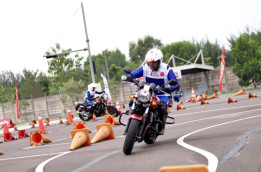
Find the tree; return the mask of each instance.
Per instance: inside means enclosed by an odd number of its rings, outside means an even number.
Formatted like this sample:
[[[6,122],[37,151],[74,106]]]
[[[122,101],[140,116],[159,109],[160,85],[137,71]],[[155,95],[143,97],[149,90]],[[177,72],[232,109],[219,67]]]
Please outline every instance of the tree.
[[[110,76],[113,76],[113,80],[117,81],[121,81],[121,76],[125,74],[122,67],[116,66],[118,65],[113,64],[113,66],[112,64],[109,70],[110,70]]]
[[[150,36],[147,36],[143,39],[139,39],[137,43],[137,44],[134,42],[130,42],[129,45],[129,55],[131,59],[130,60],[136,63],[138,63],[143,62],[146,54],[151,48],[157,47],[161,47],[162,45],[161,41]]]
[[[233,73],[239,77],[239,85],[244,86],[248,86],[252,83],[256,89],[256,85],[260,84],[261,80],[261,75],[260,71],[261,67],[261,48],[256,41],[252,40],[251,39],[250,35],[246,33],[242,33],[238,39],[237,39],[235,47],[232,49],[231,54],[235,61],[235,64],[232,69]]]
[[[179,42],[172,43],[169,45],[163,46],[161,49],[164,55],[164,62],[166,62],[172,55],[172,54],[188,61],[193,57],[195,57],[197,55],[196,46],[193,44],[187,41],[181,41]],[[175,62],[177,66],[184,65],[186,62],[180,60],[176,58],[175,57]],[[171,65],[171,64],[173,63],[168,64]]]

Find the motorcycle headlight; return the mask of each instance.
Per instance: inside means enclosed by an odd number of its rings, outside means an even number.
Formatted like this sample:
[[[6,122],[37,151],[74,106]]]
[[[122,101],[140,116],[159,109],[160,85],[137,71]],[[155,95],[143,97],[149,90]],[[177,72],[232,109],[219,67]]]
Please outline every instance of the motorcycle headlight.
[[[143,103],[145,103],[149,101],[151,97],[151,93],[149,91],[145,90],[144,91],[143,89],[139,91],[137,96],[139,101]]]

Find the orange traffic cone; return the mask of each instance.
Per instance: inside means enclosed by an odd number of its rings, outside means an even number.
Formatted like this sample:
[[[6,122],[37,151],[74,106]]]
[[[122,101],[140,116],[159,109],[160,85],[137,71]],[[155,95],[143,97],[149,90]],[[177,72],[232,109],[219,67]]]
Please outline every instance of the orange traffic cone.
[[[205,104],[209,104],[209,102],[202,100],[201,101],[201,105]]]
[[[237,101],[237,100],[229,98],[228,99],[228,103],[238,102]]]
[[[70,110],[68,106],[67,111],[68,109],[68,118],[70,123],[73,123],[73,118]]]
[[[8,142],[12,140],[12,134],[10,133],[4,133],[4,142]]]
[[[19,130],[18,133],[18,138],[21,139],[26,138],[24,137],[29,137],[29,135],[24,131],[26,130]]]
[[[206,165],[200,164],[196,164],[198,165],[193,165],[177,166],[164,166],[160,168],[160,172],[209,172],[208,167]]]
[[[49,118],[46,118],[45,122],[47,127],[48,125],[49,127],[50,119]]]
[[[72,139],[73,139],[70,147],[70,151],[71,151],[83,146],[87,146],[91,145],[90,137],[89,136],[89,132],[87,128],[84,128],[80,129],[72,130],[71,133]]]
[[[92,145],[94,143],[100,142],[98,141],[105,140],[114,139],[114,134],[112,129],[112,125],[108,123],[103,123],[105,124],[100,124],[96,125],[97,132],[93,139],[91,141]]]
[[[244,89],[241,90],[236,93],[232,95],[235,96],[236,96],[244,94],[245,95],[246,94]]]
[[[66,124],[64,125],[70,125],[70,123],[68,117],[66,117]]]
[[[36,120],[33,120],[30,125],[32,125],[32,127],[30,128],[35,128]]]
[[[34,131],[30,132],[30,146],[39,146],[43,144],[43,138],[42,140],[43,136],[43,132],[41,131]]]
[[[183,99],[182,101],[181,97],[179,103],[182,104],[183,104]]]
[[[104,122],[105,123],[110,123],[113,127],[114,125],[114,116],[110,115],[105,115]]]
[[[0,155],[4,154],[1,150],[0,152]]]
[[[39,122],[37,123],[39,123],[39,127],[38,130],[43,132],[43,134],[49,133],[47,132],[46,132],[42,119],[41,115],[39,112],[38,117]]]
[[[92,131],[88,128],[86,126],[86,122],[82,121],[83,122],[74,122],[74,130],[85,128],[87,128],[90,134]]]
[[[249,98],[258,97],[257,95],[250,93],[249,94]]]
[[[59,124],[63,124],[62,117],[60,115],[59,120],[60,121]]]
[[[116,99],[116,107],[118,111],[119,116],[121,114],[121,110],[119,101],[120,100]]]
[[[177,105],[177,110],[183,109],[187,109],[183,106]]]
[[[47,137],[43,135],[42,140],[43,138],[43,143],[48,143],[53,141]]]
[[[219,92],[214,92],[213,95],[215,98],[219,98],[218,93]]]
[[[208,93],[203,93],[202,95],[202,99],[205,100],[207,100],[208,95],[206,94]]]
[[[197,95],[196,101],[202,101],[203,99],[201,95],[199,95],[198,97]]]
[[[3,129],[4,127],[3,131],[4,135],[6,133],[10,133],[9,130],[9,129],[6,123],[4,123],[4,125]]]

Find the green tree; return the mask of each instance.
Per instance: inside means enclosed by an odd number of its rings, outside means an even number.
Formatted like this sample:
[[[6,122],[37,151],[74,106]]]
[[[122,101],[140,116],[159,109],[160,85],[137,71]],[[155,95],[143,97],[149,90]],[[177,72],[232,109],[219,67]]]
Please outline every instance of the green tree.
[[[260,71],[261,67],[261,48],[256,41],[252,40],[249,34],[245,33],[242,33],[238,39],[237,39],[235,47],[232,49],[231,54],[235,61],[235,64],[232,69],[233,73],[239,77],[239,85],[244,86],[248,86],[252,83],[256,89],[256,85],[260,84],[261,80],[261,75]]]
[[[170,45],[162,46],[161,49],[164,55],[164,62],[168,61],[168,60],[172,55],[172,54],[188,61],[191,59],[191,58],[196,56],[198,52],[196,50],[196,46],[193,44],[187,41],[182,41],[178,42],[172,43]],[[176,66],[184,65],[186,62],[183,61],[176,58],[175,59]],[[170,66],[172,66],[172,63],[169,63]]]
[[[154,47],[161,47],[163,45],[160,40],[154,38],[150,36],[145,36],[145,38],[143,39],[139,39],[137,43],[133,42],[130,42],[129,45],[129,55],[131,59],[130,60],[136,63],[138,63],[143,62],[146,54],[148,50]]]
[[[110,76],[113,76],[113,80],[117,81],[121,81],[121,76],[125,74],[122,67],[116,66],[118,65],[113,64],[112,66],[111,64],[109,71],[110,69]]]

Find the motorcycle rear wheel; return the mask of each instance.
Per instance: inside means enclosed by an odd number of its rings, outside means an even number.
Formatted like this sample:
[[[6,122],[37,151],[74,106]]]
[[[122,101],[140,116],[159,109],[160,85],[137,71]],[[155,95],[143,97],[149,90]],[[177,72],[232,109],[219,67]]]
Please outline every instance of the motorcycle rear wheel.
[[[140,121],[139,121],[135,119],[131,119],[127,133],[124,144],[123,149],[124,154],[129,155],[131,154],[134,146],[139,129]]]

